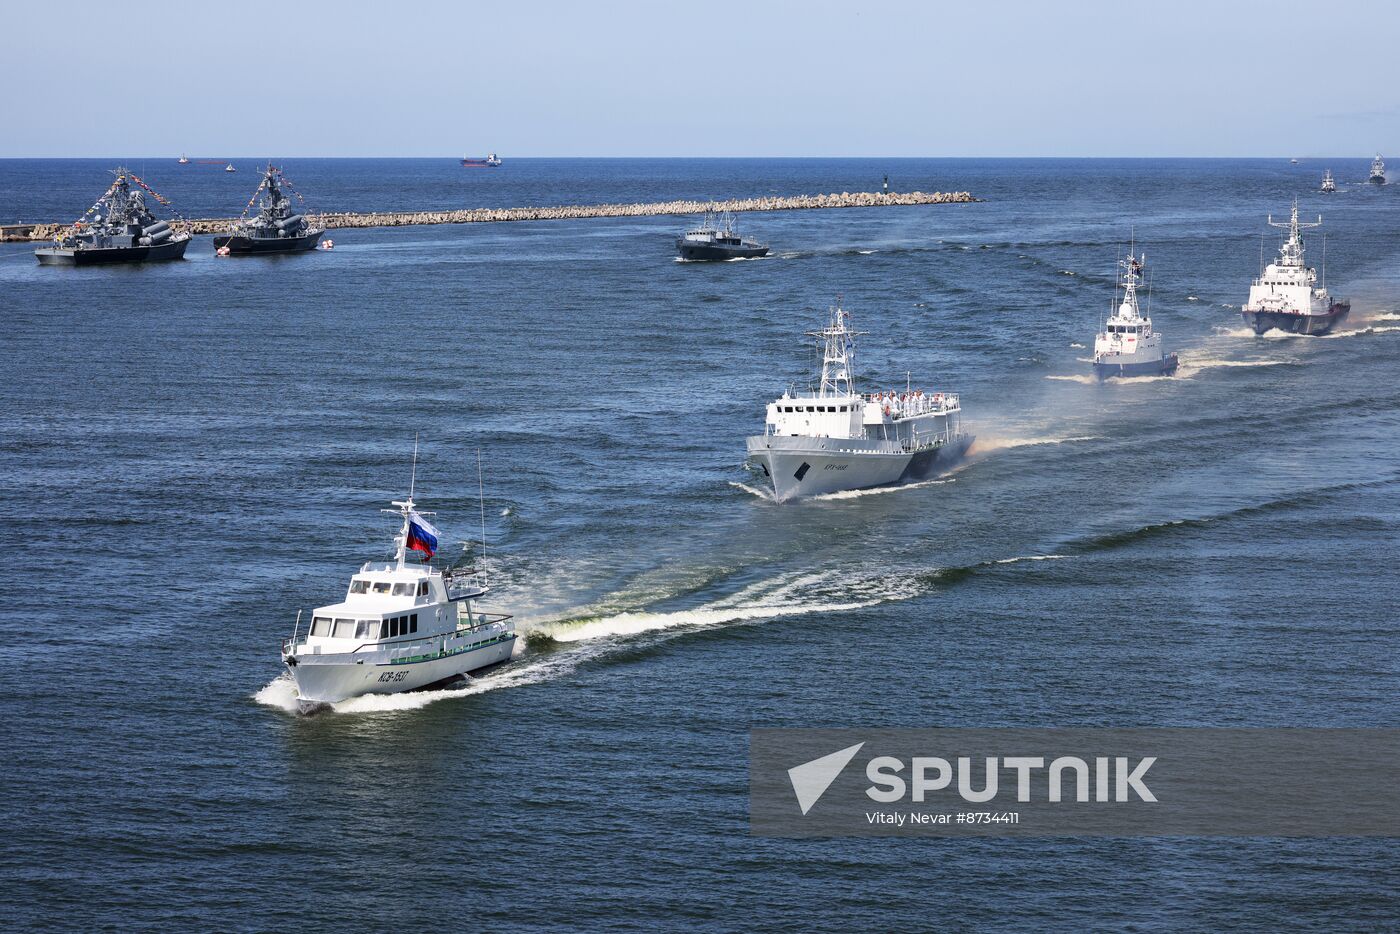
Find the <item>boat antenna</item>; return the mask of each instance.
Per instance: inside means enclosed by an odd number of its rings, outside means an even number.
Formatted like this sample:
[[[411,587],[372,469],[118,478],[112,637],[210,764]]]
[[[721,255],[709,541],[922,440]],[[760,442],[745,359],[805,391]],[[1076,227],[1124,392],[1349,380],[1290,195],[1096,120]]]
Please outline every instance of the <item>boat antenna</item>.
[[[1147,295],[1147,316],[1150,320],[1151,315],[1152,299],[1153,292],[1152,287],[1153,270],[1149,268],[1147,271],[1147,279],[1146,283]],[[1144,265],[1145,263],[1145,254],[1144,256]]]
[[[486,579],[486,541],[484,499],[484,488],[482,476],[482,468],[481,451],[479,446],[476,451],[478,466],[479,503],[482,547],[481,556],[481,572],[483,583]]]
[[[419,433],[415,431],[415,437],[412,464],[411,473],[411,478],[409,499],[411,502],[416,483],[416,462],[418,453]]]
[[[1327,236],[1324,232],[1322,245],[1321,286],[1324,291],[1326,290],[1326,256]]]

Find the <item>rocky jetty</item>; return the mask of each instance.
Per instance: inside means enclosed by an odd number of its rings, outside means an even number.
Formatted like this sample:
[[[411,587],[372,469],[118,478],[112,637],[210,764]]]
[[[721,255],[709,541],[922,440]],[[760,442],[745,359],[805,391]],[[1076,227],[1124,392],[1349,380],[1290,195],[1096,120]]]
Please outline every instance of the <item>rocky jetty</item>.
[[[507,208],[481,208],[457,210],[417,212],[330,213],[319,215],[317,220],[329,228],[352,228],[620,217],[696,214],[709,210],[740,212],[750,212],[967,203],[978,200],[966,192],[915,192],[900,193],[844,192],[827,194],[737,199],[710,202],[683,200],[649,203],[551,206]],[[12,240],[50,241],[67,224],[37,224],[5,230]],[[188,223],[193,234],[225,233],[235,219],[192,219]]]

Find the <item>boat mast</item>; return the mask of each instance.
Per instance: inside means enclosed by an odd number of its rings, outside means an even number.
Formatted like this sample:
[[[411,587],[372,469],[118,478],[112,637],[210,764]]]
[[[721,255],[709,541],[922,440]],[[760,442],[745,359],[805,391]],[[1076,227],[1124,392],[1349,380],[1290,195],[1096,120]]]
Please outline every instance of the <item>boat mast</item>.
[[[407,549],[410,516],[414,508],[413,494],[416,486],[416,463],[418,451],[418,435],[416,431],[411,471],[410,492],[406,500],[402,501],[391,501],[391,505],[399,508],[395,510],[380,510],[389,514],[398,513],[402,519],[402,525],[399,533],[394,540],[396,548],[395,557],[398,569],[402,570],[406,567]]]
[[[1119,265],[1122,271],[1120,277],[1124,292],[1123,300],[1117,311],[1117,316],[1131,320],[1137,320],[1141,318],[1136,292],[1137,288],[1141,281],[1143,268],[1145,263],[1145,253],[1139,257],[1134,255],[1135,245],[1130,247],[1130,251],[1126,260],[1119,260]]]
[[[823,358],[819,398],[854,395],[853,353],[854,338],[859,333],[852,330],[845,324],[850,315],[843,311],[839,301],[830,308],[830,321],[822,331],[806,333],[823,339]]]
[[[486,584],[486,531],[484,505],[484,488],[482,474],[481,452],[479,446],[476,450],[478,466],[479,503],[481,530],[481,556],[479,573],[482,584]]]
[[[1298,268],[1304,266],[1304,247],[1301,236],[1300,230],[1321,226],[1323,216],[1319,215],[1316,222],[1299,223],[1298,203],[1295,197],[1292,207],[1290,220],[1286,222],[1273,222],[1272,215],[1268,215],[1268,224],[1279,229],[1287,229],[1289,233],[1280,250],[1279,266]]]

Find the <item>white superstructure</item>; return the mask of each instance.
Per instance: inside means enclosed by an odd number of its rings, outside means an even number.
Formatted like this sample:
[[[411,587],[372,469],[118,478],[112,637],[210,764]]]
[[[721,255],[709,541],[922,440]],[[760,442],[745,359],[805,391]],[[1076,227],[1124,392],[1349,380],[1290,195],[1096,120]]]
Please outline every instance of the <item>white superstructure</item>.
[[[1137,292],[1142,283],[1145,255],[1134,256],[1131,247],[1128,258],[1119,260],[1122,300],[1095,339],[1094,366],[1098,377],[1145,375],[1161,375],[1173,373],[1177,366],[1177,356],[1165,354],[1162,334],[1154,331],[1150,316],[1141,315]]]
[[[906,386],[905,390],[860,394],[854,388],[853,355],[855,332],[848,327],[849,314],[836,305],[824,330],[808,333],[822,339],[823,359],[820,388],[815,392],[787,393],[767,406],[764,434],[747,438],[748,459],[765,473],[779,502],[795,497],[878,486],[927,476],[937,464],[948,463],[965,452],[973,439],[962,431],[960,399],[955,393],[929,393]]]
[[[430,552],[436,548],[436,532],[416,510],[411,497],[393,503],[403,520],[393,561],[366,562],[352,578],[343,601],[315,609],[306,628],[283,643],[282,656],[303,708],[321,705],[360,695],[396,693],[454,681],[468,672],[510,659],[517,635],[508,615],[475,611],[471,603],[488,592],[484,578],[407,561],[410,548]],[[431,541],[431,549],[423,544],[425,536]]]

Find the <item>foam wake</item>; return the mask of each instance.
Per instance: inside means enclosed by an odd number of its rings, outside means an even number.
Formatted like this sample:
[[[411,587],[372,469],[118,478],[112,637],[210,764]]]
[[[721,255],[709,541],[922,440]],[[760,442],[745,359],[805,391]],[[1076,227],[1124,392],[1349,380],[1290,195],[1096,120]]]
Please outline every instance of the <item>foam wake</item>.
[[[1029,446],[1046,445],[1054,445],[1084,442],[1099,440],[1099,436],[1086,435],[1085,436],[1053,437],[982,436],[978,437],[975,446],[978,453],[983,453]]]
[[[860,579],[844,573],[822,572],[777,577],[754,583],[734,594],[709,601],[696,607],[663,612],[634,611],[537,624],[532,631],[544,634],[554,643],[594,643],[674,630],[693,630],[816,613],[852,611],[917,595],[907,579]]]
[[[758,498],[770,501],[774,499],[773,495],[769,492],[757,487],[731,480],[727,482],[729,485],[745,492]]]
[[[828,501],[854,499],[946,484],[955,482],[956,478],[944,476],[943,477],[914,482],[876,487],[858,490],[840,491],[816,495],[808,497],[808,501]]]
[[[364,695],[328,705],[334,713],[377,713],[416,710],[438,701],[469,696],[492,690],[527,685],[549,680],[561,673],[558,669],[573,666],[559,664],[560,660],[546,658],[514,663],[479,677],[468,676],[466,680],[444,688],[384,695]],[[295,686],[288,676],[282,674],[253,694],[252,699],[261,704],[295,714],[300,712]],[[518,640],[515,655],[518,659],[523,649]]]
[[[1269,367],[1284,365],[1297,365],[1299,361],[1292,359],[1236,360],[1209,358],[1202,359],[1186,358],[1180,363],[1177,373],[1179,378],[1188,379],[1192,378],[1206,370],[1218,368],[1246,368]]]

